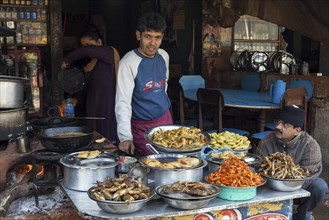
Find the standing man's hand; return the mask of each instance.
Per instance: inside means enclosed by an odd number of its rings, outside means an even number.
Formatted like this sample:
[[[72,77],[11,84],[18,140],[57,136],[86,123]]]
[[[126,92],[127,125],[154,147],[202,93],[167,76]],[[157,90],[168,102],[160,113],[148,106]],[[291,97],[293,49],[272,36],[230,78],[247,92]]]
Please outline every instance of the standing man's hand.
[[[125,140],[127,141],[120,142],[119,145],[119,149],[124,152],[130,155],[134,155],[135,147],[132,140]]]

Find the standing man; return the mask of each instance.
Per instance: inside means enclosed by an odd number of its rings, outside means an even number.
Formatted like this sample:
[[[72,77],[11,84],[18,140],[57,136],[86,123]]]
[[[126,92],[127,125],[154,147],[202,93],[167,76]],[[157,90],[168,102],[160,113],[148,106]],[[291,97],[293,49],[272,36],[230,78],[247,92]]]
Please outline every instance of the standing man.
[[[152,154],[152,152],[144,145],[147,143],[144,137],[145,131],[152,127],[167,124],[172,124],[172,118],[169,110],[170,106],[170,101],[166,92],[169,75],[169,56],[166,51],[160,48],[166,27],[166,23],[163,17],[157,13],[146,13],[139,19],[136,33],[136,37],[139,42],[139,48],[130,51],[122,58],[119,64],[115,111],[118,125],[117,129],[120,142],[119,149],[129,154],[142,156]]]
[[[293,215],[293,219],[312,219],[312,210],[323,201],[328,190],[327,184],[323,179],[319,177],[322,171],[322,156],[320,147],[316,140],[305,131],[301,129],[304,123],[304,119],[305,111],[294,105],[283,107],[275,123],[275,131],[260,141],[256,152],[263,158],[277,152],[284,152],[292,157],[295,164],[300,166],[301,168],[306,169],[311,173],[311,178],[304,183],[303,188],[311,193],[310,197],[301,198],[300,203],[298,204],[297,213]]]

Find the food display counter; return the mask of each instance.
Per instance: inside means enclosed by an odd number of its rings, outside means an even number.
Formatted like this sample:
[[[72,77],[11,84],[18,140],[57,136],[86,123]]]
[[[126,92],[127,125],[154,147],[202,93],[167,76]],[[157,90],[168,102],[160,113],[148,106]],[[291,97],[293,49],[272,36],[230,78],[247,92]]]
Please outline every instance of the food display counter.
[[[81,192],[68,189],[63,184],[63,180],[59,180],[59,184],[81,216],[83,216],[89,219],[135,219],[182,219],[186,220],[193,219],[213,219],[238,220],[247,219],[251,220],[256,219],[292,219],[293,207],[293,199],[304,197],[308,197],[310,193],[302,188],[292,192],[283,192],[272,190],[266,186],[262,186],[258,188],[256,197],[250,200],[242,201],[230,201],[217,198],[213,199],[206,207],[200,209],[190,210],[181,210],[172,208],[165,203],[164,200],[156,196],[153,200],[149,201],[143,209],[137,212],[128,214],[116,214],[108,213],[100,209],[96,202],[92,200],[88,197],[87,192]]]

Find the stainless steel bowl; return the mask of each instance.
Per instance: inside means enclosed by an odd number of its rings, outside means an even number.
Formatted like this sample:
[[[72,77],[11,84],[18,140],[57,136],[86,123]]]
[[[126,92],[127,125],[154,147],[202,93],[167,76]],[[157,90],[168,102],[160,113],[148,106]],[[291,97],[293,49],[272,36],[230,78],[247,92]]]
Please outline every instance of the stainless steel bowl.
[[[213,185],[212,189],[214,193],[213,195],[203,197],[199,197],[188,195],[184,193],[165,194],[161,193],[162,189],[167,185],[161,185],[156,188],[155,191],[158,196],[162,197],[165,202],[170,206],[174,208],[186,210],[203,208],[203,207],[207,206],[209,202],[215,198],[219,193],[219,188]]]
[[[138,200],[134,201],[129,204],[126,204],[122,201],[109,201],[111,200],[104,201],[98,200],[94,198],[91,194],[90,190],[92,189],[88,190],[88,194],[89,198],[95,201],[100,208],[106,212],[117,214],[127,214],[139,211],[140,210],[144,208],[148,201],[150,201],[154,196],[154,194],[150,197],[146,199]]]
[[[119,162],[117,166],[116,167],[116,172],[119,173],[128,173],[130,169],[134,166],[137,161],[137,159],[133,157],[127,156],[120,156],[119,158]]]
[[[156,144],[153,141],[153,135],[155,131],[161,130],[165,131],[182,128],[182,127],[186,128],[190,128],[191,127],[176,125],[162,125],[164,126],[160,126],[154,127],[150,129],[145,132],[144,136],[148,143],[152,145],[156,150],[167,153],[188,153],[200,151],[200,150],[202,147],[190,149],[180,149],[170,148]],[[207,140],[205,144],[206,146],[208,143],[210,138],[209,137],[207,134],[203,133]]]
[[[308,178],[302,179],[279,179],[266,176],[262,176],[267,179],[267,185],[271,188],[278,191],[294,191],[300,189],[304,183]]]

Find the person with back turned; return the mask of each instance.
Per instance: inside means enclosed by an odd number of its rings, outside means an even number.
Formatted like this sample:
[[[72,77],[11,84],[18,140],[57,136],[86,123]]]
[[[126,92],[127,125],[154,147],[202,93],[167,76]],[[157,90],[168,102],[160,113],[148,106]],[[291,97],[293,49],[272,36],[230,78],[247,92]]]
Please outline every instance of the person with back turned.
[[[164,19],[160,14],[151,12],[143,15],[139,20],[136,33],[136,37],[139,42],[139,47],[127,53],[121,60],[119,64],[115,111],[118,125],[118,135],[120,140],[119,149],[129,154],[133,154],[142,156],[152,154],[152,152],[145,146],[147,142],[144,137],[144,133],[150,128],[161,125],[173,123],[170,111],[170,101],[166,92],[169,75],[169,56],[166,51],[160,48],[166,27],[166,23]]]
[[[99,30],[96,27],[92,26],[82,32],[80,39],[82,47],[79,48],[71,52],[66,56],[64,58],[61,68],[64,69],[68,68],[75,61],[81,60],[83,58],[88,58],[91,60],[84,66],[84,70],[87,74],[86,83],[83,88],[74,98],[74,105],[79,105],[84,107],[88,117],[104,117],[104,120],[87,120],[87,126],[93,129],[113,142],[119,142],[117,135],[117,129],[114,109],[115,107],[116,79],[117,66],[120,58],[118,52],[112,47],[104,45],[102,36]]]
[[[300,166],[301,168],[306,169],[311,173],[311,178],[306,181],[301,187],[311,193],[310,197],[301,198],[297,208],[297,213],[294,214],[293,219],[313,219],[312,212],[324,199],[327,192],[328,194],[328,186],[324,179],[319,177],[322,171],[322,158],[320,146],[314,138],[305,131],[302,130],[305,112],[301,109],[294,105],[283,107],[275,122],[275,131],[267,136],[259,142],[256,152],[259,155],[263,158],[277,152],[284,152],[292,157],[295,164]]]

